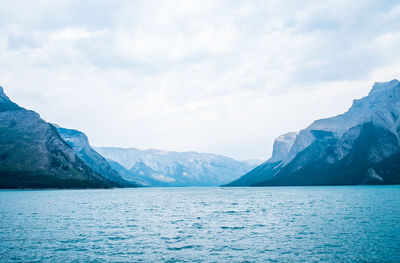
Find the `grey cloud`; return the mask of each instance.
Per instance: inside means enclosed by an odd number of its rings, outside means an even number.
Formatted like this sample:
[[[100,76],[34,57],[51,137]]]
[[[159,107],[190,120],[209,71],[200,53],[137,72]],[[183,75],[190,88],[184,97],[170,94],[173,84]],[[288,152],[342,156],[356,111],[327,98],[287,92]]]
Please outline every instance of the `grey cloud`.
[[[4,1],[0,3],[0,72],[7,91],[23,104],[39,111],[50,121],[85,130],[96,145],[109,145],[210,151],[214,151],[243,159],[267,157],[268,149],[276,135],[303,127],[313,119],[344,111],[353,98],[342,98],[344,94],[358,98],[366,93],[374,79],[398,74],[400,36],[400,6],[397,1],[191,1],[170,1]],[[327,107],[326,93],[338,102]]]

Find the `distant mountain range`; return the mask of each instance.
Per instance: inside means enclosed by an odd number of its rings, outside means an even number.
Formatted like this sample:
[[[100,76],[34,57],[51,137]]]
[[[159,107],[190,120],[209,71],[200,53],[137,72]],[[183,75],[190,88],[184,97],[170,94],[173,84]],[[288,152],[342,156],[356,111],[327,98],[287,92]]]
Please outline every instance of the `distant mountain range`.
[[[226,186],[285,186],[308,185],[347,185],[370,184],[400,184],[400,83],[397,79],[383,83],[375,83],[368,96],[354,101],[352,106],[346,113],[330,118],[318,120],[303,130],[282,135],[275,140],[272,157],[268,160],[243,176]]]
[[[241,175],[249,171],[262,161],[250,160],[251,164],[243,161],[238,161],[224,156],[206,153],[188,152],[177,152],[157,150],[140,150],[133,148],[95,147],[93,148],[102,155],[107,158],[112,168],[119,172],[125,180],[131,181],[145,185],[158,186],[216,186],[227,183],[238,178]]]
[[[368,96],[356,101],[346,113],[330,118],[318,120],[299,132],[292,132],[279,136],[274,143],[272,157],[260,165],[255,160],[239,161],[223,156],[205,153],[152,150],[140,150],[133,148],[91,147],[87,136],[80,131],[64,128],[47,123],[37,113],[23,108],[11,101],[0,86],[0,188],[96,188],[154,186],[277,186],[322,185],[393,184],[400,184],[400,82],[396,80],[383,83],[375,83]]]

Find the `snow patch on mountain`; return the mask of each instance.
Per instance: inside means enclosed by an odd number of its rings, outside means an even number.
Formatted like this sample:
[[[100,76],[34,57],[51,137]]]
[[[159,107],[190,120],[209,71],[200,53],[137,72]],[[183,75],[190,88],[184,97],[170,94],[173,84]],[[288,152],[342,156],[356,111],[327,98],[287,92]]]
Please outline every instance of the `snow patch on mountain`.
[[[375,170],[373,168],[369,168],[371,169],[368,169],[367,175],[369,178],[377,180],[382,182],[383,180],[383,178],[377,174]]]

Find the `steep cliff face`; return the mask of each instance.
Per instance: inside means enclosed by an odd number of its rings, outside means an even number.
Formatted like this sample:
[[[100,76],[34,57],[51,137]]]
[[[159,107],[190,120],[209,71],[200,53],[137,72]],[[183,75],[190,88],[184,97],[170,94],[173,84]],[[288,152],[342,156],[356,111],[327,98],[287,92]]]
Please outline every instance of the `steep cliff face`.
[[[42,120],[38,114],[20,107],[9,99],[5,94],[2,88],[0,88],[0,188],[89,188],[112,187],[117,185],[96,173],[81,160],[76,156],[72,148],[67,145],[62,139],[54,126]]]
[[[272,157],[268,160],[269,164],[274,162],[283,160],[287,158],[290,151],[299,133],[297,132],[290,132],[280,136],[274,141]]]
[[[74,150],[76,155],[82,160],[92,169],[97,173],[101,175],[105,178],[115,183],[125,187],[134,187],[138,185],[133,182],[125,181],[118,172],[111,168],[110,164],[106,160],[105,158],[98,153],[90,146],[88,138],[85,134],[79,131],[72,129],[68,129],[57,126],[57,129],[63,140]]]
[[[316,185],[371,184],[400,184],[400,168],[395,162],[398,158],[400,150],[400,83],[397,79],[386,83],[375,83],[368,96],[359,100],[355,100],[351,108],[345,113],[332,118],[318,120],[305,129],[299,132],[289,150],[285,150],[284,154],[275,155],[262,166],[256,168],[236,181],[232,182],[229,186],[248,185],[268,186],[279,185]],[[277,165],[271,166],[272,163]]]

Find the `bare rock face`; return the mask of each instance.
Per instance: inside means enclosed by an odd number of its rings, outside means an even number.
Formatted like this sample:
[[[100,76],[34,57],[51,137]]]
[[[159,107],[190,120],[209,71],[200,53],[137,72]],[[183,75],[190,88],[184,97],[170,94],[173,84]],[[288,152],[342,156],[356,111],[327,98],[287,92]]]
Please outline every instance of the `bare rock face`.
[[[285,159],[288,155],[295,141],[297,136],[300,133],[296,132],[290,132],[280,136],[274,141],[272,157],[267,162],[271,163]]]
[[[97,174],[80,159],[75,154],[72,148],[62,140],[56,128],[52,125],[40,118],[39,114],[20,107],[9,99],[0,86],[0,188],[96,188],[113,187],[118,185]]]

